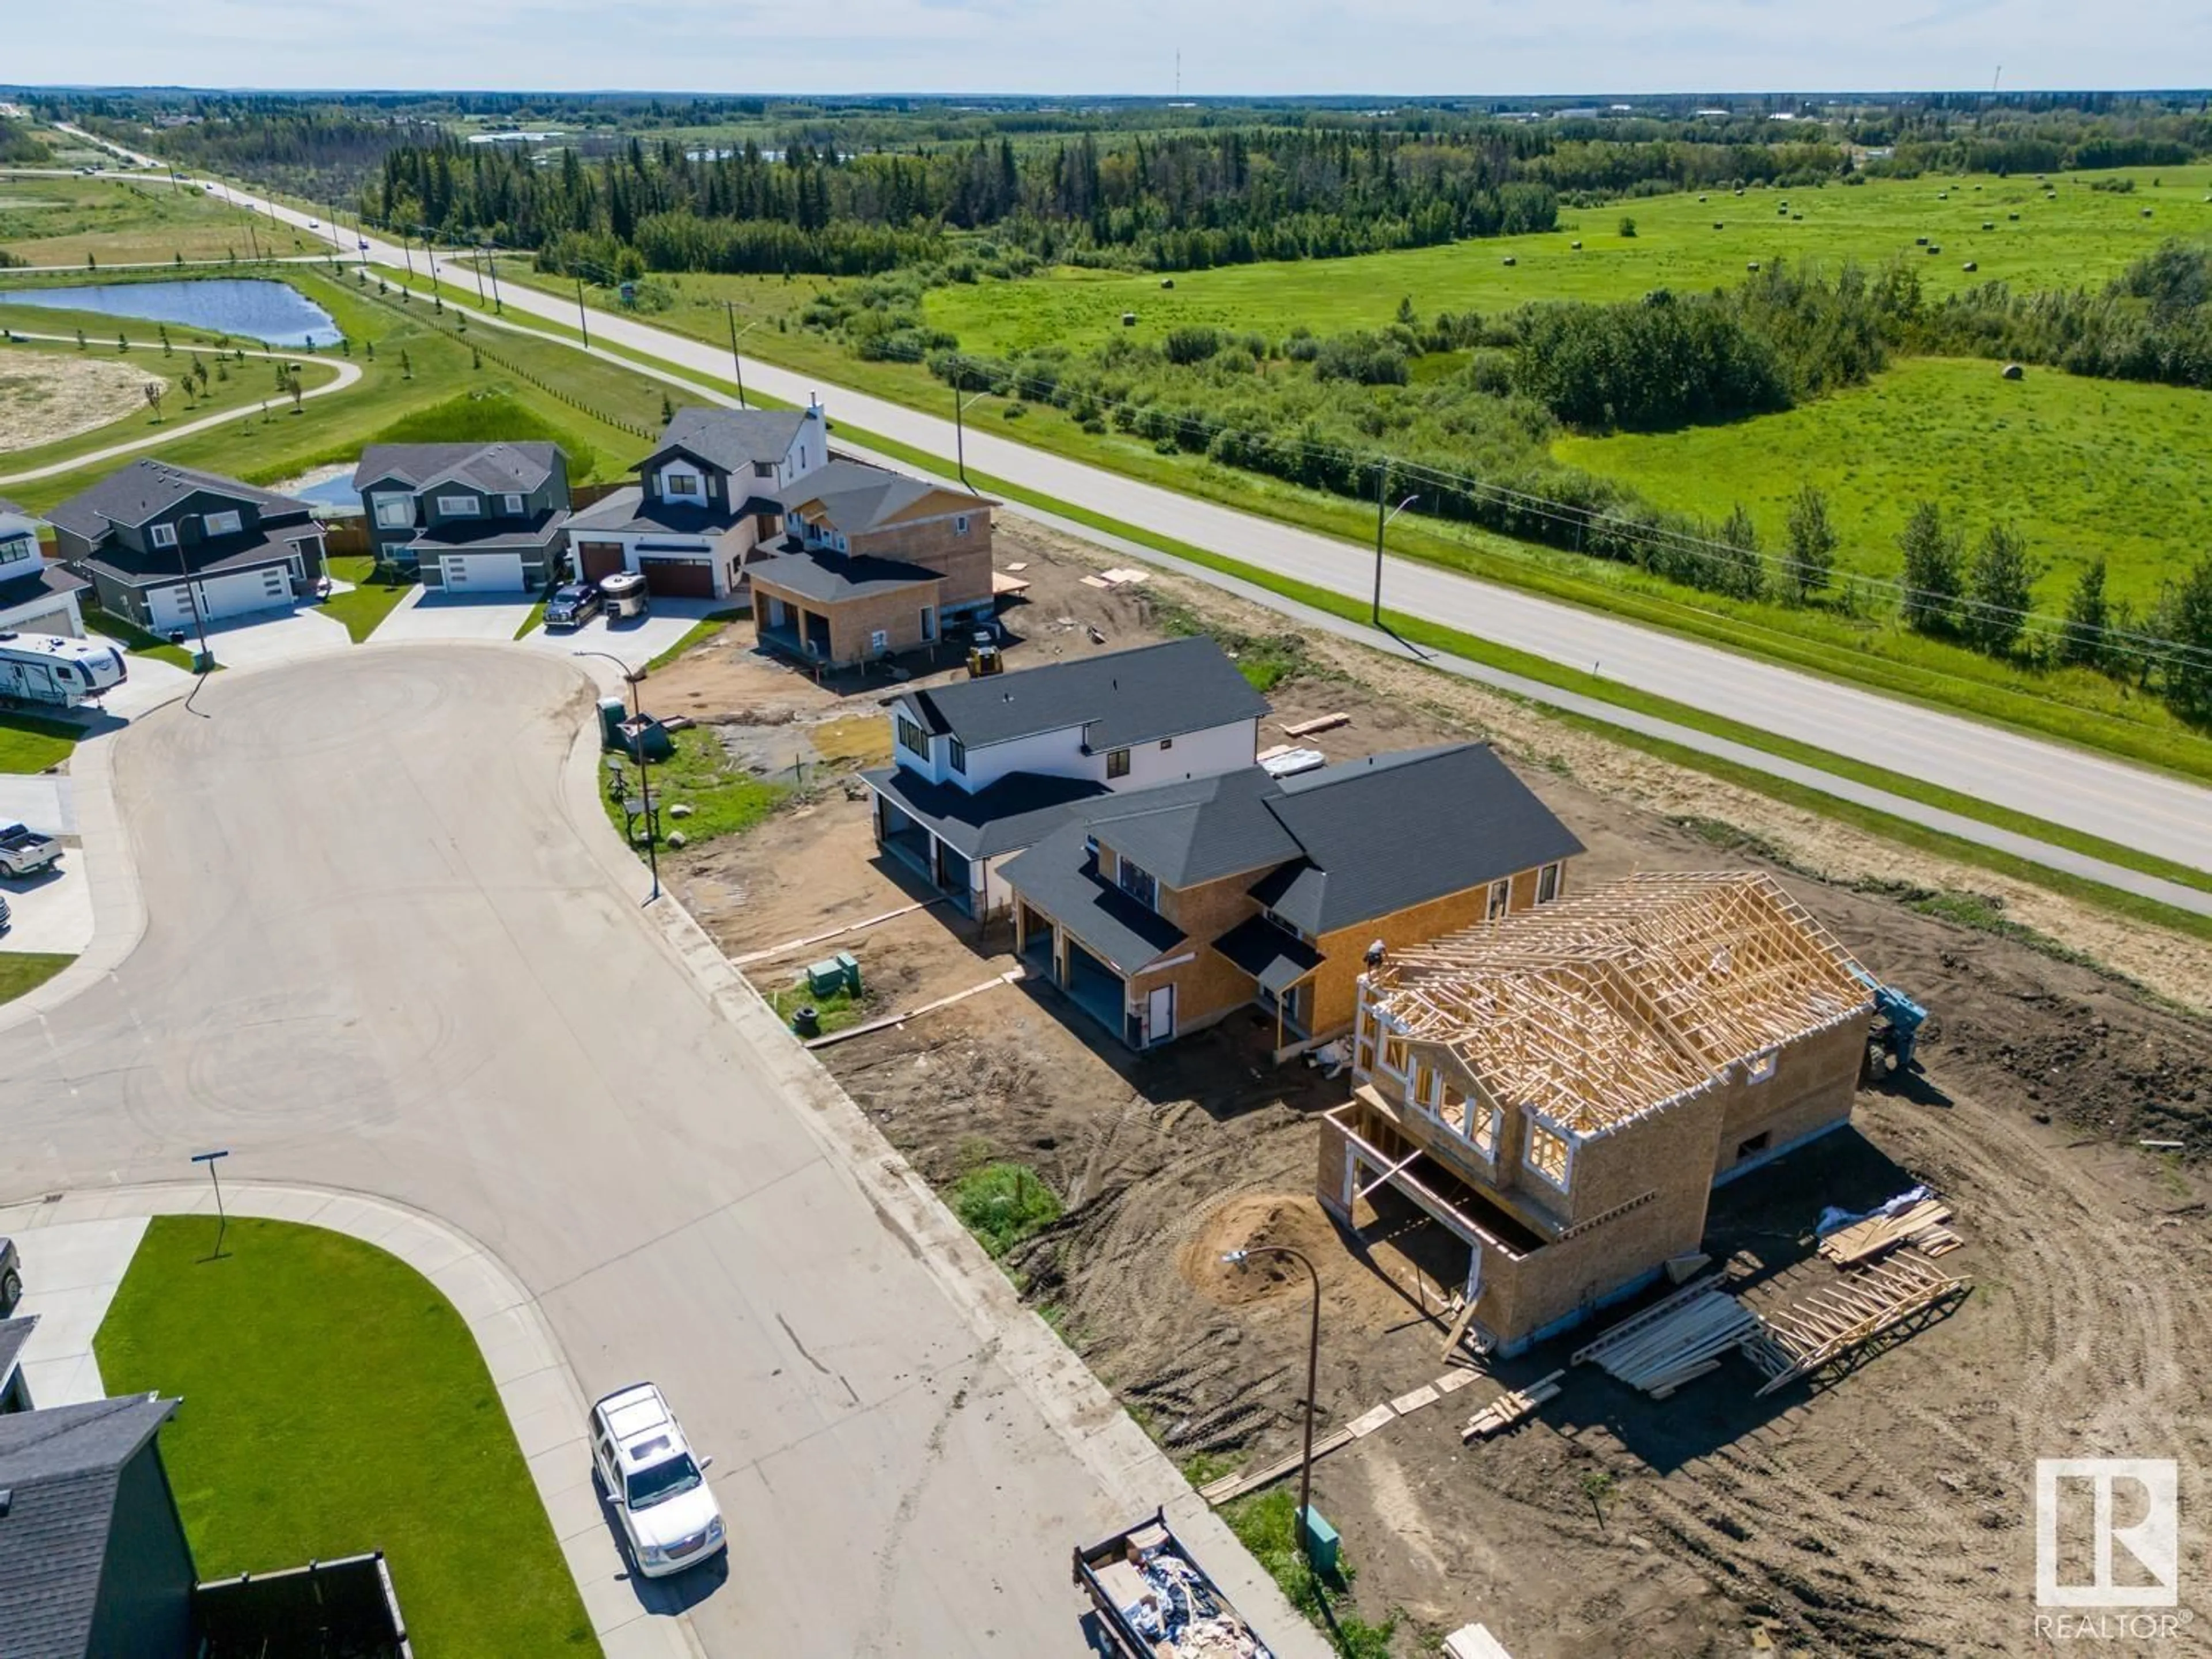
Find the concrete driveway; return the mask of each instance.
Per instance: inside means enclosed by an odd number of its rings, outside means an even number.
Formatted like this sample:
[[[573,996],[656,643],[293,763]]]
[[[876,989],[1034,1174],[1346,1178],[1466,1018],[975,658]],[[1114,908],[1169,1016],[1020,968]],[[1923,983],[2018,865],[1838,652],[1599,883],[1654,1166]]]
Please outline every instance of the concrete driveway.
[[[574,629],[549,631],[541,628],[526,635],[524,642],[534,648],[564,655],[585,650],[609,653],[633,668],[641,667],[665,651],[674,648],[699,621],[728,608],[726,601],[656,599],[652,611],[647,617],[611,622],[602,614]]]
[[[75,834],[76,818],[72,784],[66,775],[0,774],[0,823],[20,823],[40,833],[59,836]]]
[[[40,952],[75,955],[82,953],[93,939],[94,925],[92,886],[82,848],[67,848],[59,864],[35,876],[20,879],[0,879],[0,895],[9,906],[10,925],[0,936],[0,951]]]
[[[417,644],[433,641],[493,643],[511,642],[534,608],[538,596],[525,594],[477,594],[452,597],[437,589],[417,586],[406,595],[369,637],[373,644]]]
[[[33,1405],[42,1408],[104,1398],[105,1391],[93,1350],[94,1339],[146,1229],[144,1217],[114,1219],[88,1219],[38,1228],[17,1239],[25,1293],[15,1311],[20,1316],[36,1315],[40,1322],[25,1346],[21,1365]]]
[[[118,967],[58,1007],[0,1012],[0,1100],[7,1101],[10,1147],[0,1199],[189,1174],[191,1152],[222,1144],[239,1179],[294,1181],[386,1196],[441,1218],[493,1250],[535,1297],[588,1395],[646,1376],[663,1385],[714,1469],[736,1579],[623,1586],[657,1614],[690,1610],[707,1655],[1076,1656],[1089,1651],[1066,1564],[1069,1545],[1166,1502],[1285,1659],[1323,1650],[1230,1535],[969,1241],[679,911],[641,908],[645,880],[597,809],[585,678],[544,652],[447,647],[353,652],[207,682],[192,714],[162,708],[113,740],[112,775],[146,904],[143,940]]]

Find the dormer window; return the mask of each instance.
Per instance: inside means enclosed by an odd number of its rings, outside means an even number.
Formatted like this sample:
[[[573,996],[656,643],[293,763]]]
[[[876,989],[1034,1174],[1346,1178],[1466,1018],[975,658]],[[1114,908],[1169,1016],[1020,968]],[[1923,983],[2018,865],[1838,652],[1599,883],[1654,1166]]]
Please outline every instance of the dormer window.
[[[926,762],[930,757],[929,737],[916,723],[901,715],[896,721],[897,742],[899,745]]]
[[[698,474],[671,471],[664,475],[664,491],[669,496],[683,496],[703,494],[701,479]]]
[[[162,549],[173,549],[178,545],[177,530],[173,524],[156,524],[150,526],[149,536],[153,547]]]

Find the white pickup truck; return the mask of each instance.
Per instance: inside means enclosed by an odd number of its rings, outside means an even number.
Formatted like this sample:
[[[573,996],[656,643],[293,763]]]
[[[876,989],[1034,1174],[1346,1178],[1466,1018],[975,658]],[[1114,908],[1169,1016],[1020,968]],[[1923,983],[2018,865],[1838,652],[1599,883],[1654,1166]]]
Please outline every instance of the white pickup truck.
[[[21,877],[37,873],[54,865],[64,848],[57,839],[31,830],[20,823],[0,825],[0,876]]]

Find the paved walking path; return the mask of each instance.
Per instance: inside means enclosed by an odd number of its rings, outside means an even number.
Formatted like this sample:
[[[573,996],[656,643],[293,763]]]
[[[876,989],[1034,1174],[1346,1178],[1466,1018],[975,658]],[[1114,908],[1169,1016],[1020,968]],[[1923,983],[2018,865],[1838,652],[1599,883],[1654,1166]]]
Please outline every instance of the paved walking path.
[[[257,410],[235,408],[179,424],[166,426],[153,435],[103,448],[0,477],[0,485],[13,485],[77,471],[149,448],[167,445],[194,434],[255,416]],[[332,395],[349,389],[363,377],[362,367],[343,357],[325,357],[295,351],[277,351],[248,348],[234,348],[251,358],[319,362],[337,370],[336,379],[303,392],[302,402]],[[16,338],[75,344],[75,336],[11,331]],[[273,405],[283,402],[283,394],[269,400]]]

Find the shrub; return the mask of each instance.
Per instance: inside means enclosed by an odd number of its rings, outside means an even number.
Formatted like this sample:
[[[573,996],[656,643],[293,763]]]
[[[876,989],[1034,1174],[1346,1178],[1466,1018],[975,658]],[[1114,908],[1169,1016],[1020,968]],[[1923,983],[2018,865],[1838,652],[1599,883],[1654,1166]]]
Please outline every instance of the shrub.
[[[952,1189],[951,1208],[995,1259],[1059,1218],[1063,1210],[1060,1200],[1034,1171],[1021,1164],[999,1161],[973,1170],[958,1181]]]
[[[1170,362],[1185,366],[1202,362],[1214,356],[1222,347],[1222,337],[1217,330],[1203,326],[1185,326],[1170,331],[1164,343],[1164,353]]]

